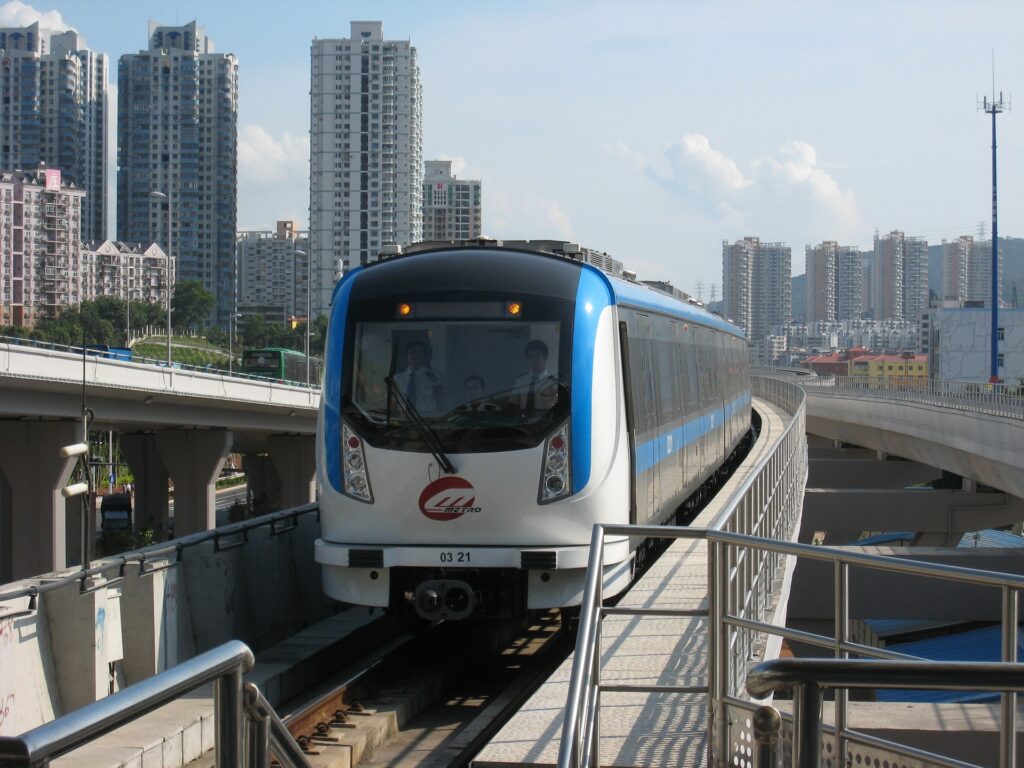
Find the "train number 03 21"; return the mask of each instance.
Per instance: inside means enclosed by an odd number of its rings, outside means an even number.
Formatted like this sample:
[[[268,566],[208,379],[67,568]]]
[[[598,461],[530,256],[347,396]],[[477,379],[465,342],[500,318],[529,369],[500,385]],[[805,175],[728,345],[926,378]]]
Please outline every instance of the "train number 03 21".
[[[467,551],[444,551],[440,553],[439,558],[441,563],[467,563],[471,562],[471,552]]]

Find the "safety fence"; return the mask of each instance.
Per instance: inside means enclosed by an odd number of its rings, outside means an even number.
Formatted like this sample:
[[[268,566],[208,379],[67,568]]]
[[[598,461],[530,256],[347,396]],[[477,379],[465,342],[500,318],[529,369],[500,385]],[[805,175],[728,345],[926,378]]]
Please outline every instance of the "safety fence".
[[[831,395],[847,397],[852,395],[890,401],[935,405],[942,407],[1019,419],[1024,419],[1024,385],[996,384],[891,376],[855,376],[842,376],[803,377],[798,381],[812,396]]]

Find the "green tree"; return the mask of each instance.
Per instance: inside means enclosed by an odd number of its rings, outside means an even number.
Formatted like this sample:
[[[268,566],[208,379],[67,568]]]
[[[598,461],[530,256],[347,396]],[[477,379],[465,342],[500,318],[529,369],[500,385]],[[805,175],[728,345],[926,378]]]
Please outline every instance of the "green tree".
[[[198,281],[182,281],[175,286],[172,302],[172,317],[175,330],[188,330],[205,328],[208,324],[209,317],[214,305],[214,296],[204,289]]]
[[[273,338],[273,331],[267,324],[262,315],[254,314],[244,316],[241,321],[241,335],[243,347],[251,349],[269,346]]]

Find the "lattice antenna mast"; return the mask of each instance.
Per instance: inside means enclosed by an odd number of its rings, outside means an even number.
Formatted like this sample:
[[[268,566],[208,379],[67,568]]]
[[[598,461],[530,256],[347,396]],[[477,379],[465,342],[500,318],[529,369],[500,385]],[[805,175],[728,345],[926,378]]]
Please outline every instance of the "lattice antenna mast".
[[[998,115],[1010,109],[1010,100],[1004,100],[1002,91],[996,100],[994,66],[994,55],[993,58],[993,82],[992,97],[983,97],[978,109],[992,116],[992,218],[991,279],[992,283],[991,294],[991,337],[990,360],[990,384],[998,384],[998,332],[999,290],[998,271],[999,259],[997,204],[997,142],[996,119]]]

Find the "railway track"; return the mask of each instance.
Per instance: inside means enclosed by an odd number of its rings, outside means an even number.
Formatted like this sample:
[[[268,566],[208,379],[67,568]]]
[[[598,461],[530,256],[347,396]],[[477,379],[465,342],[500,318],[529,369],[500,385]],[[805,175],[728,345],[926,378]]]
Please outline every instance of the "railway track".
[[[464,623],[442,624],[430,632],[397,637],[328,681],[305,694],[299,702],[282,708],[281,716],[315,768],[334,766],[406,766],[458,768],[465,765],[570,651],[572,638],[566,638],[557,612],[550,612],[534,622],[514,629],[508,626],[483,628]]]

